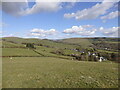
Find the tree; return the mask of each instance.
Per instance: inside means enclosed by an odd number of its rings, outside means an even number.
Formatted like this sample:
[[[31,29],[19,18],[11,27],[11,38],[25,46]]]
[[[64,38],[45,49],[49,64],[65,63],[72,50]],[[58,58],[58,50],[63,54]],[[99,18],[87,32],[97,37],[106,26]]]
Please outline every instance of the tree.
[[[118,61],[116,60],[117,56],[115,53],[111,53],[111,60],[114,61]]]
[[[28,48],[35,49],[34,45],[30,43],[27,43],[26,46]]]

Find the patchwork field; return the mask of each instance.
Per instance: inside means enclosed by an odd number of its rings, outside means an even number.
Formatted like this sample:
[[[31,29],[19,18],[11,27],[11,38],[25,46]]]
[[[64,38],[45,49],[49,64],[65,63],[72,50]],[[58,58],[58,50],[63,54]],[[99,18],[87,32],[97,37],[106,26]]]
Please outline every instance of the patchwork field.
[[[0,0],[0,9],[1,13],[0,30],[1,28],[0,35],[0,89],[4,90],[9,89],[13,90],[26,89],[30,90],[31,89],[44,89],[42,90],[51,89],[51,90],[58,89],[76,90],[87,89],[95,90],[98,88],[103,89],[107,89],[120,90],[120,72],[119,68],[120,60],[120,38],[119,34],[120,28],[118,21],[120,14],[119,8],[120,0],[88,0],[90,1],[84,0],[42,0]]]
[[[107,42],[107,40],[112,44],[107,47],[110,50],[106,50],[106,43],[102,44],[101,41],[102,39],[98,40],[90,39],[69,39],[54,41],[50,40],[32,39],[25,39],[13,37],[9,38],[4,38],[0,41],[1,45],[2,53],[1,57],[3,57],[2,60],[2,84],[0,82],[0,86],[4,88],[118,88],[118,65],[117,58],[119,58],[119,56],[117,56],[118,52],[117,47],[112,47],[115,42],[115,46],[116,44],[114,39],[113,38],[113,43],[108,39],[103,40],[103,41]],[[105,57],[106,61],[101,62],[100,63],[98,58],[96,62],[95,56],[93,54],[99,55],[99,57]],[[27,44],[35,46],[33,47],[35,48],[27,47]],[[89,54],[89,53],[91,53],[91,58]],[[101,47],[98,49],[96,48]]]

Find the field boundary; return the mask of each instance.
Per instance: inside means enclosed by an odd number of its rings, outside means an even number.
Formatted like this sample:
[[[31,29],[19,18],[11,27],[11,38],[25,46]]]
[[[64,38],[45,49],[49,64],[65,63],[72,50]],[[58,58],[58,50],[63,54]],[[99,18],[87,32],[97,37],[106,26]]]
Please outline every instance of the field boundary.
[[[57,57],[54,56],[0,56],[0,57],[5,58],[6,58],[10,57],[8,58],[13,57],[49,57],[58,58],[70,60],[70,58],[60,57],[55,56]]]

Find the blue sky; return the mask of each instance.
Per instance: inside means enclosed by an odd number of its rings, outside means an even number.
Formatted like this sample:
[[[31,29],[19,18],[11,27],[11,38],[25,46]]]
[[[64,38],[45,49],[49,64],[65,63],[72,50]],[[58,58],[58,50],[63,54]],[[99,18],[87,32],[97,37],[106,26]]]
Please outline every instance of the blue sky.
[[[22,2],[17,3],[13,2],[4,2],[2,6],[2,23],[1,21],[2,27],[2,31],[3,29],[2,36],[4,37],[11,36],[27,38],[39,38],[58,39],[64,38],[79,37],[116,37],[118,34],[118,17],[119,15],[115,13],[118,13],[117,4],[112,2],[111,3],[105,2],[75,2],[65,3],[59,2],[55,3],[51,3],[31,2],[26,2],[20,3]]]

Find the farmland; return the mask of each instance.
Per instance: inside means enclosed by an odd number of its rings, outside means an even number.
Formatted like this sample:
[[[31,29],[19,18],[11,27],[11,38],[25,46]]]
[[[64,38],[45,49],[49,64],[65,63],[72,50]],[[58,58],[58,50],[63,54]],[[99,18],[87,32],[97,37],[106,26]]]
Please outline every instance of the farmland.
[[[104,39],[98,38],[97,40],[93,38],[76,38],[69,39],[59,40],[35,39],[28,39],[13,37],[5,37],[7,38],[2,38],[1,42],[2,44],[2,75],[2,87],[5,88],[117,88],[118,86],[118,61],[119,56],[115,56],[118,54],[118,50],[116,49],[118,41],[114,41],[117,39]],[[106,61],[100,62],[99,63],[99,58],[95,58],[93,54],[97,55],[100,57],[104,57]],[[105,49],[105,43],[103,45],[102,42],[108,42],[111,43],[107,49]],[[32,48],[26,47],[26,44],[34,45],[34,48]],[[116,46],[112,47],[114,43]],[[98,50],[97,47],[101,47]],[[91,55],[88,54],[91,53]]]
[[[82,62],[68,60],[55,58],[42,57],[38,58],[35,57],[31,58],[27,57],[23,57],[19,58],[20,57],[16,57],[11,60],[9,59],[11,58],[3,58],[3,88],[26,88],[117,88],[118,82],[118,67],[116,63],[108,62],[101,63],[97,62],[88,62],[80,61]]]

